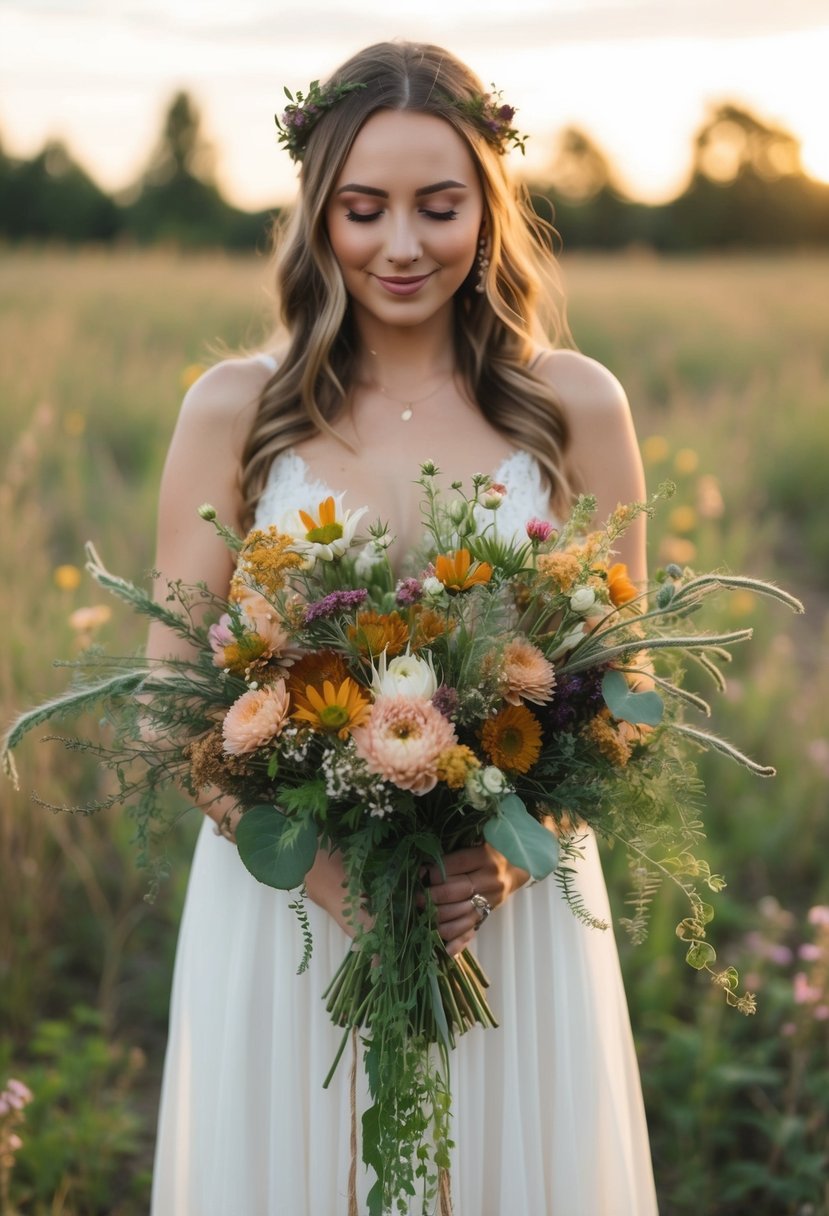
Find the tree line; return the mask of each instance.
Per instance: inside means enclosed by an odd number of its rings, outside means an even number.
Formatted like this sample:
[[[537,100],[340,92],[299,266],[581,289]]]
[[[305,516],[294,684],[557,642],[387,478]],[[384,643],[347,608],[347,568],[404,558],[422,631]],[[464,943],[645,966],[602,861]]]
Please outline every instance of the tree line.
[[[543,180],[528,183],[537,211],[556,225],[565,249],[642,246],[669,253],[702,249],[809,247],[829,243],[829,185],[809,178],[802,166],[799,142],[793,134],[736,105],[727,103],[714,107],[694,136],[689,180],[681,194],[664,204],[650,205],[631,199],[619,185],[611,161],[587,134],[572,126],[561,133],[556,154]],[[59,141],[50,142],[31,160],[12,159],[0,148],[0,238],[12,242],[37,239],[82,242],[172,243],[184,247],[216,246],[240,250],[263,247],[278,207],[251,214],[225,201],[215,181],[213,152],[203,133],[199,110],[188,93],[180,92],[171,100],[155,149],[134,186],[114,198],[101,189]]]

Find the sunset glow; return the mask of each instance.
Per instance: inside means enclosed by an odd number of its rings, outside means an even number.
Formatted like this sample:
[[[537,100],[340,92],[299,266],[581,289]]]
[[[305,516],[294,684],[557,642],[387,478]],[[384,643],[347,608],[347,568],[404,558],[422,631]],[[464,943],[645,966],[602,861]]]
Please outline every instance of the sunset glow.
[[[127,6],[112,0],[0,0],[0,140],[7,155],[32,156],[49,137],[63,139],[76,157],[108,191],[119,190],[134,181],[152,151],[169,98],[181,87],[192,93],[203,114],[205,132],[215,146],[217,179],[231,200],[252,209],[292,197],[295,169],[276,146],[272,114],[283,105],[282,84],[303,88],[364,44],[397,35],[445,44],[472,65],[486,83],[493,79],[519,111],[519,127],[530,134],[526,162],[515,156],[515,167],[539,178],[552,161],[557,133],[570,123],[587,131],[611,159],[620,183],[632,196],[658,202],[681,191],[688,176],[693,136],[712,106],[728,101],[748,108],[763,121],[788,128],[801,140],[804,169],[829,182],[829,142],[824,121],[829,105],[824,69],[829,59],[829,16],[817,0],[795,0],[782,11],[764,0],[662,4],[652,0],[587,0],[578,6],[563,0],[526,0],[506,19],[504,4],[488,0],[402,2],[392,19],[374,0],[363,3],[358,16],[343,2],[319,0],[312,21],[261,0],[239,0],[232,6],[212,0],[139,0]]]

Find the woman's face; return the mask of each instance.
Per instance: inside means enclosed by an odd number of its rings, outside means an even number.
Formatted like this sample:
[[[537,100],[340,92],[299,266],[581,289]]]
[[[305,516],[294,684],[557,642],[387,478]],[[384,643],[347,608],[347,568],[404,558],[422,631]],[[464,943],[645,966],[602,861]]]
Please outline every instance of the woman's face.
[[[389,325],[419,325],[447,305],[467,277],[475,261],[483,214],[483,197],[474,161],[465,143],[448,122],[434,116],[410,111],[378,111],[366,121],[355,140],[327,206],[326,217],[330,243],[341,268],[345,286],[356,308]]]

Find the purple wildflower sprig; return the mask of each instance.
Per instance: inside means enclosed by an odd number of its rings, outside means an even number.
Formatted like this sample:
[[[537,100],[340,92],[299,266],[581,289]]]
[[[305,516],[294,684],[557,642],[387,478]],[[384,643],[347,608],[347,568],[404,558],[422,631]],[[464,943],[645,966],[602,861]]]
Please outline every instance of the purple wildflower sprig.
[[[526,142],[529,137],[520,133],[513,125],[516,109],[502,101],[503,93],[492,83],[492,93],[474,96],[464,101],[455,103],[479,128],[490,143],[503,155],[510,146],[515,147],[525,156]]]
[[[368,595],[367,588],[348,590],[336,590],[328,594],[321,599],[308,604],[304,613],[303,622],[306,626],[317,620],[326,619],[352,609],[364,603]]]
[[[285,86],[284,91],[289,103],[282,115],[274,115],[280,143],[295,162],[302,162],[310,135],[319,119],[349,93],[368,86],[361,82],[337,83],[321,87],[318,79],[309,84],[307,95],[298,90],[294,96]]]

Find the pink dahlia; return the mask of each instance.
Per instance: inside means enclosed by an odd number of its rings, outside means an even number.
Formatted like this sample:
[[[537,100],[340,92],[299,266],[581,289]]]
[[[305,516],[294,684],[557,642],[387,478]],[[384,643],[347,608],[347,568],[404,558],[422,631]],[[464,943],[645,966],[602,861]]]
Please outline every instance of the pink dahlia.
[[[551,700],[555,681],[555,673],[552,665],[535,646],[521,639],[515,639],[507,644],[503,652],[502,680],[503,694],[506,701],[513,705],[518,705],[522,700],[540,704]]]
[[[288,715],[290,701],[284,681],[280,679],[274,685],[246,692],[235,701],[226,714],[222,726],[225,753],[233,754],[245,754],[272,741],[280,734]]]
[[[401,696],[379,696],[373,706],[367,722],[352,732],[357,751],[370,770],[401,788],[420,795],[430,791],[437,784],[437,761],[442,752],[458,742],[453,726],[434,705],[425,698]]]

